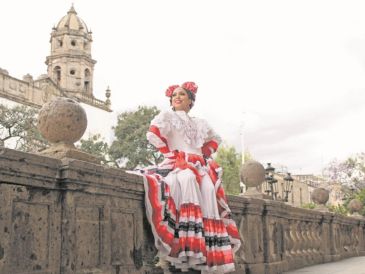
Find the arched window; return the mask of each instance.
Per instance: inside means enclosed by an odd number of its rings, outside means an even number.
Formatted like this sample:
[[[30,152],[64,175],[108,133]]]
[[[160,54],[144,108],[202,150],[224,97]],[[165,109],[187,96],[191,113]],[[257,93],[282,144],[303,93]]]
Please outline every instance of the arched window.
[[[61,68],[60,66],[56,66],[56,68],[55,66],[53,70],[54,80],[55,80],[57,84],[61,81]]]
[[[89,69],[85,69],[84,74],[84,88],[85,92],[88,92],[90,89],[90,71]]]

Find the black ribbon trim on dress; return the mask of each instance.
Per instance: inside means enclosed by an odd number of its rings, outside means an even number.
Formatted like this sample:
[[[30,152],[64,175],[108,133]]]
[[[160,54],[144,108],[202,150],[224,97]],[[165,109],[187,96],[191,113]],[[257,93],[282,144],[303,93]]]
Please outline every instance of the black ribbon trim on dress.
[[[204,233],[203,227],[202,223],[198,223],[192,221],[188,222],[179,222],[179,226],[177,230],[188,232],[186,231],[194,231],[196,233],[200,233],[200,232]]]
[[[221,247],[224,246],[228,246],[230,245],[230,241],[228,236],[223,237],[219,237],[215,235],[216,236],[205,236],[205,239],[206,245],[210,247],[215,246]]]
[[[167,222],[169,227],[173,229],[174,231],[176,228],[176,222],[171,216],[171,215],[167,209],[166,207],[164,213],[164,217],[163,221]]]

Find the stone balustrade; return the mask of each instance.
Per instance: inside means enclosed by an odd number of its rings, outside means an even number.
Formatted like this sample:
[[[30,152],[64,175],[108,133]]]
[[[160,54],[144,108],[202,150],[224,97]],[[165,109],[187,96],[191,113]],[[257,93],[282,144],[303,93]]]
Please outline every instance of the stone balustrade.
[[[45,156],[26,153],[0,147],[0,274],[31,273],[53,274],[58,273],[103,273],[110,274],[133,273],[164,273],[154,263],[155,250],[151,231],[144,212],[144,192],[142,178],[121,170],[73,159],[55,159]],[[229,203],[241,234],[243,244],[236,257],[236,273],[265,274],[272,274],[309,265],[328,262],[354,256],[365,255],[365,220],[360,218],[342,216],[331,213],[292,207],[284,203],[276,201],[236,196],[229,196]]]
[[[123,170],[101,166],[96,158],[77,150],[73,143],[81,137],[86,127],[86,117],[82,108],[74,100],[59,98],[44,105],[39,115],[38,127],[42,135],[51,143],[51,147],[43,151],[41,155],[31,154],[0,147],[0,274],[119,274],[126,273],[141,274],[166,273],[170,270],[164,270],[156,265],[153,235],[145,215],[143,182],[140,176],[129,174]],[[336,215],[325,211],[296,208],[279,201],[268,200],[254,189],[264,180],[264,170],[260,163],[250,161],[242,167],[242,177],[251,189],[247,197],[235,196],[228,197],[233,216],[238,226],[243,244],[235,256],[236,273],[255,274],[275,274],[309,265],[333,261],[353,256],[365,255],[365,220],[359,216],[347,217]],[[319,194],[316,199],[324,204],[324,199],[328,193],[319,189]],[[353,212],[360,208],[354,203]]]

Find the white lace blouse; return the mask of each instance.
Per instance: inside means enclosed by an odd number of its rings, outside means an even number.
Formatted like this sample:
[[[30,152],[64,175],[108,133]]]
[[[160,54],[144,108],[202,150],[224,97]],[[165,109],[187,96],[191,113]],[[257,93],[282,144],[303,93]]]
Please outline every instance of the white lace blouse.
[[[220,144],[221,139],[208,124],[205,120],[197,118],[191,117],[184,111],[164,111],[159,114],[151,121],[151,125],[155,126],[159,129],[161,136],[167,140],[170,151],[177,150],[195,154],[202,155],[201,147],[207,142],[213,140]],[[149,132],[147,134],[147,138],[151,144],[158,148],[163,147],[165,144],[156,135]]]

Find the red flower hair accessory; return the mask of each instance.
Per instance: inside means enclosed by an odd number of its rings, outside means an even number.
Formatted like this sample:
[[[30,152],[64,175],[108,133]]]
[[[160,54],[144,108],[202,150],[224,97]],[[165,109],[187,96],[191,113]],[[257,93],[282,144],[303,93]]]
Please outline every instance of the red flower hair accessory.
[[[175,89],[179,87],[179,85],[174,85],[170,86],[166,91],[165,94],[167,97],[171,97]]]
[[[197,92],[198,86],[193,82],[186,82],[182,84],[182,88],[186,89],[187,90],[188,90],[194,94],[198,93]]]

